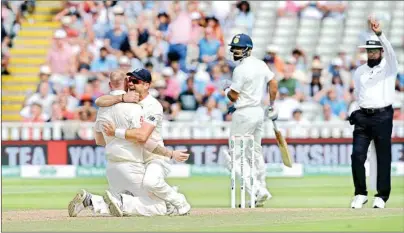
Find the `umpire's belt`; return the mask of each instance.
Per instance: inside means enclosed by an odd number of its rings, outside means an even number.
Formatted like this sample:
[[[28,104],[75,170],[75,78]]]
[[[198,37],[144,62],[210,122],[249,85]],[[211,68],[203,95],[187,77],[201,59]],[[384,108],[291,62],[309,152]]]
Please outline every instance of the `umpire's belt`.
[[[385,107],[379,108],[360,108],[362,112],[364,112],[366,114],[373,114],[382,112],[387,111],[392,109],[392,105],[390,105]]]

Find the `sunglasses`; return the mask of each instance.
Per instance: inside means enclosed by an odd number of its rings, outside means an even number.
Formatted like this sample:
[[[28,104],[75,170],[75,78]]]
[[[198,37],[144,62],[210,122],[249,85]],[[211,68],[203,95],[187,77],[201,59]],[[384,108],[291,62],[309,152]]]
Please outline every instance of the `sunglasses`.
[[[131,82],[133,84],[140,84],[141,82],[141,81],[135,78],[129,78],[129,82]]]

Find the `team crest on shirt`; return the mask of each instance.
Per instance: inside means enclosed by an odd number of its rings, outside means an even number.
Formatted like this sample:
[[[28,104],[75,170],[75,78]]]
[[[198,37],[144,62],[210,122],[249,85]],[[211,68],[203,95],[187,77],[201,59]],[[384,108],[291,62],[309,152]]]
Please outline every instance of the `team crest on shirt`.
[[[156,118],[153,116],[149,116],[147,119],[152,122],[154,122]]]

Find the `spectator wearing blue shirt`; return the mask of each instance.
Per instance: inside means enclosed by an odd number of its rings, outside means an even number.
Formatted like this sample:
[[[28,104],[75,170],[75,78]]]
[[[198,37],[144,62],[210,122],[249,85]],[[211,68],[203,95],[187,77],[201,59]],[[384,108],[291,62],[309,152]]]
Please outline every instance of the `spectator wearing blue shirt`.
[[[91,64],[91,71],[94,72],[110,72],[118,68],[118,63],[114,56],[111,57],[107,55],[109,55],[108,50],[104,47],[103,46],[100,50],[100,57],[93,60],[93,61]]]
[[[189,71],[188,75],[188,79],[193,79],[194,89],[198,94],[205,95],[205,89],[207,84],[208,83],[202,80],[196,79],[195,80],[195,75],[197,71],[197,68],[195,67],[190,67],[188,71]],[[187,90],[187,81],[183,81],[181,87],[181,92],[183,92]]]
[[[209,63],[215,61],[217,53],[220,47],[220,41],[216,39],[215,38],[214,33],[212,28],[208,27],[205,30],[205,36],[199,42],[199,60],[205,63]]]
[[[399,91],[404,92],[404,73],[399,73],[397,74],[396,85],[396,90]]]
[[[248,1],[242,1],[237,4],[237,7],[239,11],[235,17],[235,25],[237,26],[246,27],[248,31],[248,34],[252,35],[252,30],[254,23],[254,16],[252,12],[251,11],[250,5]]]
[[[110,30],[106,33],[105,38],[109,43],[109,44],[111,48],[116,50],[120,50],[121,46],[126,39],[128,35],[122,28],[120,21],[117,18],[114,23],[113,29]]]
[[[325,105],[329,105],[331,108],[333,114],[340,117],[341,119],[345,120],[347,116],[347,107],[346,103],[342,100],[337,98],[337,93],[335,89],[333,88],[332,88],[328,90],[327,95],[328,96],[324,96],[320,101],[320,104],[324,106]]]

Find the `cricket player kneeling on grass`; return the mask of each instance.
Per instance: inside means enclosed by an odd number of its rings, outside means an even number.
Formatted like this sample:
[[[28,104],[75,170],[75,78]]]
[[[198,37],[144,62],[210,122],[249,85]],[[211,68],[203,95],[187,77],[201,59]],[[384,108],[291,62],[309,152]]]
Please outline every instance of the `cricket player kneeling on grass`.
[[[229,45],[235,61],[239,63],[234,70],[231,82],[223,82],[223,89],[230,100],[235,103],[235,110],[232,117],[230,136],[250,134],[254,136],[254,145],[255,159],[254,163],[256,170],[257,187],[254,187],[256,198],[256,207],[262,207],[264,203],[272,197],[266,186],[266,168],[263,156],[261,143],[265,114],[265,110],[261,102],[264,95],[265,89],[269,86],[271,104],[267,109],[267,116],[272,120],[277,120],[277,113],[274,108],[273,105],[277,92],[277,81],[273,79],[274,75],[263,61],[251,56],[251,52],[253,45],[251,38],[245,34],[236,34]],[[244,171],[246,175],[245,179],[249,181],[250,167],[245,165]],[[236,164],[240,162],[240,152],[235,155]],[[251,187],[248,181],[245,189],[251,194]],[[236,166],[236,175],[240,177],[240,166]],[[247,161],[251,158],[251,154],[247,149],[246,154]],[[227,158],[230,161],[229,155]]]
[[[115,137],[108,136],[105,132],[105,122],[111,122],[122,128],[126,128],[130,129],[137,128],[142,135],[145,130],[141,122],[143,115],[142,109],[138,104],[126,103],[120,103],[113,106],[100,108],[95,126],[96,132],[95,138],[98,145],[105,145],[108,162],[106,172],[109,185],[109,190],[106,191],[104,198],[100,196],[91,194],[82,189],[69,204],[69,216],[76,217],[84,208],[91,208],[95,214],[111,214],[115,216],[132,215],[150,216],[167,214],[166,203],[159,198],[143,189],[142,184],[145,172],[145,167],[143,157],[144,148],[157,154],[170,157],[180,161],[185,161],[189,155],[179,151],[171,151],[167,150],[156,142],[152,140],[148,140],[143,145],[122,139],[125,136]],[[110,78],[110,86],[112,90],[111,95],[124,97],[127,84],[127,80],[124,74],[117,72],[112,72]]]
[[[147,138],[156,141],[160,146],[164,147],[164,142],[162,136],[163,112],[163,108],[160,102],[151,95],[149,93],[150,84],[152,80],[150,72],[145,69],[137,69],[126,74],[128,79],[128,91],[137,93],[138,97],[134,102],[141,105],[144,113],[144,120],[142,126],[148,134],[142,136],[138,129],[116,128],[111,126],[107,127],[106,132],[108,136],[116,136],[131,141],[146,141]],[[157,153],[150,150],[145,150],[143,156],[146,169],[144,176],[142,185],[145,190],[153,194],[167,203],[169,213],[176,211],[180,216],[186,214],[190,211],[191,207],[183,194],[178,192],[175,187],[171,187],[165,180],[170,171],[171,165],[170,159],[160,156],[157,149]],[[108,107],[114,104],[120,103],[121,99],[110,95],[106,95],[96,99],[96,104],[101,107]],[[122,132],[120,137],[118,132]]]

